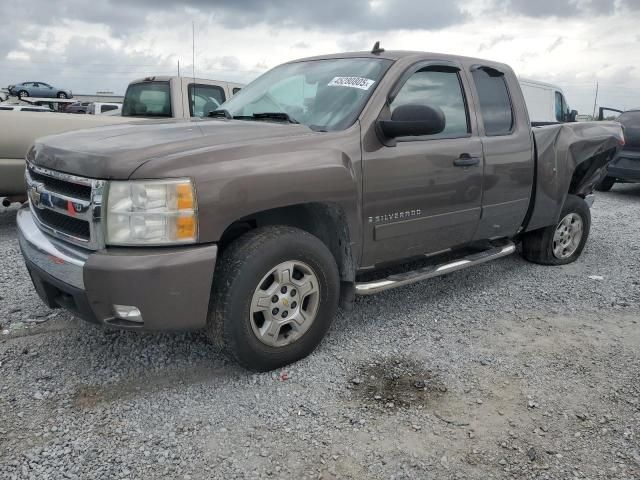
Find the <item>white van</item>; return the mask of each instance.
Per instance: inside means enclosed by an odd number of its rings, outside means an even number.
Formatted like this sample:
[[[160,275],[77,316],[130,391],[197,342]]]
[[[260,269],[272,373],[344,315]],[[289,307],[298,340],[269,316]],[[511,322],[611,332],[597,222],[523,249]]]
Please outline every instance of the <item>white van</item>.
[[[519,81],[525,100],[529,114],[531,124],[561,123],[576,121],[577,111],[570,109],[563,92],[559,86],[534,80],[520,78]]]

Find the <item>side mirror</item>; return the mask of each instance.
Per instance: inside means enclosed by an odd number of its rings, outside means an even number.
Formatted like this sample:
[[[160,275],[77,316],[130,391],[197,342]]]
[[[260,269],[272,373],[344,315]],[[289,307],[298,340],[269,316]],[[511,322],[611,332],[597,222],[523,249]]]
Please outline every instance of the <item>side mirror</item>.
[[[393,112],[390,120],[379,120],[378,125],[382,133],[388,138],[394,138],[406,136],[412,136],[431,135],[440,133],[445,129],[446,123],[444,112],[438,107],[434,107],[416,104],[405,104],[397,107]]]
[[[572,110],[568,113],[567,118],[567,122],[576,122],[577,114],[578,116],[578,111],[576,110]]]

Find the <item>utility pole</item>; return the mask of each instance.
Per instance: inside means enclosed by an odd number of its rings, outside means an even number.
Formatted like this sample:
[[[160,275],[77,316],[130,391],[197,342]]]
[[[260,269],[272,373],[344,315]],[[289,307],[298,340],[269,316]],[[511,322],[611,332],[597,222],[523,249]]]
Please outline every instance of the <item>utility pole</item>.
[[[596,112],[598,96],[599,84],[597,81],[596,86],[596,88],[594,104],[592,119],[595,120],[596,118]]]
[[[179,78],[180,76],[180,62],[178,59],[177,64],[177,74]]]

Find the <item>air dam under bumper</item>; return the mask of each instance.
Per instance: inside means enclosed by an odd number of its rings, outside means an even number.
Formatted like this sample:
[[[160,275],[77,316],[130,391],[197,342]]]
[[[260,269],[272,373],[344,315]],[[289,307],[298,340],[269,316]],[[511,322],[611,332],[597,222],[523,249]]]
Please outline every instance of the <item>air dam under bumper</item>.
[[[39,230],[29,209],[25,207],[18,211],[17,219],[20,245],[25,262],[39,296],[51,308],[65,308],[80,318],[97,323],[122,328],[158,330],[182,330],[203,328],[206,324],[211,287],[217,254],[217,245],[156,248],[111,248],[91,253],[79,248],[72,248]],[[115,317],[113,305],[135,306],[140,310],[143,322],[137,323]]]

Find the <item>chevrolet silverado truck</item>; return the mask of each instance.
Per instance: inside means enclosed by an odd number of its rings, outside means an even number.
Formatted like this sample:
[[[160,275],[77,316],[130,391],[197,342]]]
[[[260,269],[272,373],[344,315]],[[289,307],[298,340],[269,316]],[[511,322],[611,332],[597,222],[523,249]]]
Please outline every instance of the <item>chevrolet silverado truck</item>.
[[[49,135],[103,125],[135,121],[140,118],[185,118],[206,116],[210,110],[214,110],[242,88],[241,84],[217,80],[171,76],[152,76],[132,81],[127,88],[120,116],[77,116],[61,113],[34,116],[26,114],[15,114],[0,111],[0,197],[5,197],[2,203],[6,206],[12,201],[22,200],[25,195],[24,180],[24,157],[37,138]]]
[[[35,288],[48,307],[63,307],[79,317],[104,326],[128,329],[204,329],[212,339],[247,369],[271,370],[305,357],[318,345],[329,328],[340,304],[348,311],[357,295],[369,295],[511,255],[520,243],[524,258],[545,265],[563,265],[578,259],[589,236],[591,192],[623,141],[622,128],[616,123],[574,123],[531,128],[519,82],[509,66],[487,60],[418,52],[386,52],[378,48],[371,52],[328,55],[285,63],[264,74],[204,119],[149,121],[131,125],[113,125],[40,139],[28,153],[26,173],[29,201],[18,213],[19,243]],[[387,266],[409,263],[401,270]]]

